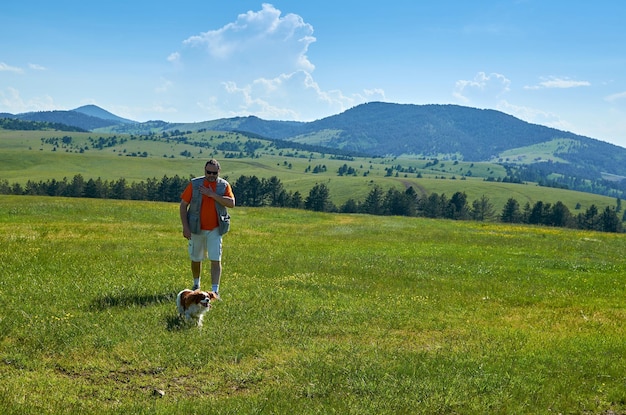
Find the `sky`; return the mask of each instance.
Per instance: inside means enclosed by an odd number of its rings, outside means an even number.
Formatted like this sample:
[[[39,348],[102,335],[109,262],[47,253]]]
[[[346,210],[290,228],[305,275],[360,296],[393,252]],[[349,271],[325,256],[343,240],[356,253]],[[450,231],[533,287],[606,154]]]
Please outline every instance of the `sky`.
[[[278,0],[270,2],[239,0],[126,1],[26,0],[5,2],[0,13],[0,112],[16,113],[74,109],[91,103],[122,117],[137,121],[194,122],[251,115],[270,120],[311,121],[338,114],[362,103],[377,101],[405,104],[451,104],[498,110],[532,123],[548,126],[626,147],[626,3],[622,0],[472,0],[399,0],[386,2],[365,0]]]

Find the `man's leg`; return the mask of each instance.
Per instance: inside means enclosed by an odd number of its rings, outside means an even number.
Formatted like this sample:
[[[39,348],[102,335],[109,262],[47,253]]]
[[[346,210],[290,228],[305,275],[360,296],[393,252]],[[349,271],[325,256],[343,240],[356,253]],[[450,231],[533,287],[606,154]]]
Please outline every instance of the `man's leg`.
[[[191,262],[191,266],[192,276],[194,281],[193,290],[199,289],[202,270],[202,264],[203,258],[206,258],[207,254],[207,243],[206,238],[208,233],[202,230],[200,234],[192,234],[189,243],[188,249]]]
[[[210,232],[207,244],[208,252],[208,257],[211,262],[211,269],[212,291],[219,294],[219,286],[221,277],[222,269],[221,259],[222,255],[222,238],[219,233],[219,229],[216,228]]]
[[[191,261],[191,267],[193,279],[194,281],[193,290],[199,289],[200,287],[200,280],[202,268],[202,262],[199,262]]]
[[[211,272],[212,286],[212,290],[217,293],[219,292],[219,287],[221,276],[222,269],[221,262],[222,261],[219,261],[211,260]]]

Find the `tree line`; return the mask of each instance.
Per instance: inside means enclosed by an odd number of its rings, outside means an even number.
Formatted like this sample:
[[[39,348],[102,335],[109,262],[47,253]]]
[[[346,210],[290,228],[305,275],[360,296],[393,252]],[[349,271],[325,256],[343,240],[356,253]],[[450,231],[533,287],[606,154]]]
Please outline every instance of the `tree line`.
[[[36,130],[51,130],[73,132],[87,132],[87,130],[77,127],[75,127],[56,122],[38,121],[29,121],[11,117],[12,118],[0,118],[0,129],[11,130],[38,131]]]
[[[306,196],[298,191],[287,191],[276,175],[268,179],[242,175],[231,183],[239,206],[260,207],[268,206],[304,209],[313,211],[421,217],[457,220],[492,221],[592,230],[606,232],[622,232],[624,216],[621,220],[618,215],[621,210],[621,200],[617,199],[616,207],[607,207],[601,212],[594,204],[581,213],[574,214],[560,201],[553,204],[539,201],[533,205],[526,203],[523,207],[513,198],[508,199],[501,212],[497,213],[489,198],[484,195],[470,203],[465,192],[456,192],[451,197],[434,192],[428,195],[418,195],[412,186],[403,191],[394,188],[384,189],[376,185],[372,188],[364,200],[349,199],[338,207],[330,199],[330,189],[323,183],[315,184]],[[11,184],[6,180],[0,180],[0,194],[25,195],[43,195],[52,196],[178,202],[181,194],[191,178],[173,177],[164,176],[160,179],[153,178],[138,182],[129,183],[123,178],[115,180],[90,179],[86,180],[79,174],[70,179],[41,181],[37,182],[30,180],[23,186],[18,183]]]
[[[189,181],[189,178],[182,178],[178,176],[170,177],[165,176],[160,179],[153,178],[138,182],[128,182],[123,178],[115,180],[91,179],[86,180],[79,173],[70,180],[66,177],[61,180],[51,179],[44,181],[37,181],[30,180],[24,185],[17,183],[10,184],[7,180],[0,180],[0,194],[25,195],[32,195],[93,198],[104,199],[116,199],[139,200],[173,202],[180,201],[180,194]]]

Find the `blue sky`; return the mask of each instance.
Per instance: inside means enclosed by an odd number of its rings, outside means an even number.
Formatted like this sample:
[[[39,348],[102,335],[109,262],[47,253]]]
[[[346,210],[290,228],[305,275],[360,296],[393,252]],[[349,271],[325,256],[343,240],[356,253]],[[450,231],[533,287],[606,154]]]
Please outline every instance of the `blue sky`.
[[[17,113],[50,110],[67,110],[91,103],[123,117],[139,121],[194,122],[234,116],[255,115],[265,119],[310,121],[339,113],[364,102],[375,101],[416,104],[454,104],[499,110],[525,120],[626,146],[626,1],[486,0],[432,1],[404,0],[384,2],[335,0],[257,2],[244,0],[127,1],[19,1],[5,2],[0,15],[0,112]]]

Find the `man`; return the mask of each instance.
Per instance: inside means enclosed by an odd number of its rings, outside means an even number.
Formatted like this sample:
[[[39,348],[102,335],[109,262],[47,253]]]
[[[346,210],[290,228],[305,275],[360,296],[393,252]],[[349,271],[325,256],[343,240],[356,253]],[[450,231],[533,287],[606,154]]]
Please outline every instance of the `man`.
[[[219,287],[222,270],[221,260],[222,250],[222,235],[228,231],[230,217],[226,208],[235,208],[235,200],[230,183],[218,176],[220,172],[220,163],[216,160],[211,158],[205,165],[205,175],[194,179],[189,183],[181,195],[180,216],[183,228],[183,235],[189,242],[189,254],[191,261],[191,269],[194,282],[193,289],[199,289],[202,270],[202,263],[207,257],[211,263],[211,271],[212,291],[219,295]]]

